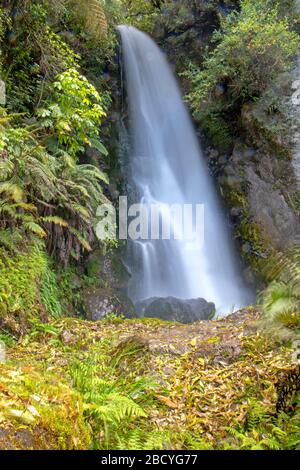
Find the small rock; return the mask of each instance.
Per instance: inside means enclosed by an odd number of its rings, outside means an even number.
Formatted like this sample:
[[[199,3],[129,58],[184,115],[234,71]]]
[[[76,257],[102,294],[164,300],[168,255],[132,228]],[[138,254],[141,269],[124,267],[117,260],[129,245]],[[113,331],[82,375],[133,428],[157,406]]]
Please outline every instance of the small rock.
[[[60,336],[61,339],[64,344],[69,344],[73,342],[74,336],[74,335],[67,330],[63,330]]]

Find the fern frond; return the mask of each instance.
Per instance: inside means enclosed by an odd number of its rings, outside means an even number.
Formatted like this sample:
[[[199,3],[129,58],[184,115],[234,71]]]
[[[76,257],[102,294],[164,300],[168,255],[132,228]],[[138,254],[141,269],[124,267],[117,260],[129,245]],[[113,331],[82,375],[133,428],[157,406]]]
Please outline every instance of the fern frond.
[[[41,238],[45,238],[47,235],[43,228],[35,222],[31,221],[25,221],[24,224],[24,229],[40,237]]]
[[[47,223],[50,223],[61,226],[62,227],[67,227],[69,226],[68,222],[60,217],[56,216],[43,216],[45,217],[41,217],[40,220]]]
[[[89,243],[79,231],[73,227],[69,227],[69,231],[77,238],[79,242],[83,247],[85,250],[89,251],[93,250],[92,249]]]
[[[23,189],[21,187],[14,183],[8,182],[2,182],[4,183],[0,183],[0,194],[8,194],[11,200],[15,202],[21,202],[23,201],[24,193]]]

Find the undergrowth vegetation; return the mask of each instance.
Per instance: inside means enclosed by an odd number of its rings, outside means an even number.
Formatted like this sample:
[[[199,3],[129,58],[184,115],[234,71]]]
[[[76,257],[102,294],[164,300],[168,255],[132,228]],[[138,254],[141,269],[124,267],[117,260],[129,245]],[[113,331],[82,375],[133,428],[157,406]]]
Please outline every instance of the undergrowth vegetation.
[[[218,328],[218,321],[203,325],[196,342],[190,326],[182,325],[170,335],[170,324],[151,319],[141,321],[110,318],[94,324],[73,319],[59,320],[50,324],[35,322],[31,331],[17,344],[10,344],[7,363],[1,364],[0,391],[0,419],[2,430],[0,446],[8,446],[5,436],[11,439],[11,426],[20,431],[14,443],[15,448],[25,448],[21,433],[26,431],[35,448],[76,449],[179,449],[184,450],[203,449],[237,449],[258,450],[299,449],[299,398],[296,381],[292,386],[288,375],[294,370],[288,362],[292,350],[285,346],[277,346],[253,328],[253,321],[258,316],[253,312],[237,325],[233,320],[229,325],[225,322]],[[241,341],[239,353],[229,357],[224,341],[224,333],[231,340]],[[290,388],[284,407],[278,406],[280,393]],[[149,349],[148,340],[162,348],[161,352]],[[200,353],[206,345],[211,352],[204,356]],[[182,352],[178,351],[178,344],[185,345]],[[300,378],[298,371],[293,376]],[[214,341],[210,341],[212,333]]]
[[[279,253],[274,255],[265,268],[266,276],[270,284],[261,295],[263,310],[261,321],[263,328],[269,331],[272,329],[280,337],[290,339],[295,339],[299,338],[300,326],[300,256],[299,245],[284,253]]]

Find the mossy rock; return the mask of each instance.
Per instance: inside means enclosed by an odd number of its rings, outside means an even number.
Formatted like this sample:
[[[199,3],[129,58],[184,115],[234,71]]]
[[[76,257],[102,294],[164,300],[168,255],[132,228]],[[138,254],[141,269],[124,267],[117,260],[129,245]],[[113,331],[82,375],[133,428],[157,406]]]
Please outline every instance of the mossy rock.
[[[107,253],[103,253],[102,249],[98,249],[91,253],[87,261],[85,266],[88,276],[95,279],[95,283],[103,287],[107,286],[121,290],[126,290],[130,276],[123,263],[121,258],[122,254],[120,249],[111,251]]]
[[[109,314],[113,313],[119,315],[130,316],[130,317],[135,315],[135,307],[127,295],[111,288],[105,288],[89,287],[83,290],[83,298],[85,309],[87,319],[94,321],[100,320]]]

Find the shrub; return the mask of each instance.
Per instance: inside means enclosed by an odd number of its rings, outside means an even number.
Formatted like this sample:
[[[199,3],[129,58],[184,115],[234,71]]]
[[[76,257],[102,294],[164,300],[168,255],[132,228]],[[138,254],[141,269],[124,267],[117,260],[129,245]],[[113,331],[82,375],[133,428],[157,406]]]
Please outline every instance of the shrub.
[[[205,58],[203,71],[194,72],[191,76],[194,88],[189,97],[193,107],[197,109],[202,100],[208,97],[218,83],[224,83],[228,86],[233,98],[253,99],[261,94],[278,74],[290,67],[297,50],[298,38],[296,34],[290,31],[287,18],[279,18],[277,8],[270,8],[269,4],[260,0],[243,0],[241,6],[241,13],[233,12],[224,19],[223,18],[221,32],[215,32],[215,40],[218,44],[212,53]]]
[[[46,103],[46,107],[37,111],[38,116],[41,118],[41,125],[50,132],[51,140],[49,143],[52,150],[56,138],[59,145],[68,151],[71,155],[75,156],[79,151],[83,152],[86,145],[95,147],[102,153],[107,154],[106,150],[99,140],[99,126],[101,122],[101,118],[105,116],[104,110],[101,104],[101,99],[99,94],[91,83],[74,68],[72,68],[57,76],[51,88],[52,91],[50,103]]]
[[[240,12],[235,11],[221,20],[221,30],[214,33],[213,41],[216,45],[214,50],[205,57],[202,69],[192,65],[184,75],[191,81],[191,92],[186,96],[191,105],[195,117],[204,123],[206,114],[211,116],[212,127],[216,127],[216,122],[220,117],[219,128],[223,127],[224,121],[228,120],[228,116],[237,112],[244,101],[255,100],[267,89],[278,74],[286,70],[291,66],[297,50],[298,36],[289,29],[289,22],[287,18],[281,16],[273,2],[257,0],[242,0]],[[206,126],[211,129],[210,122]]]

